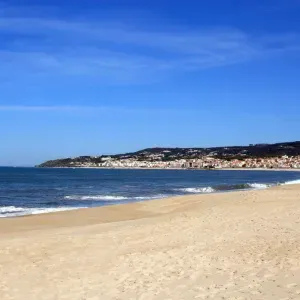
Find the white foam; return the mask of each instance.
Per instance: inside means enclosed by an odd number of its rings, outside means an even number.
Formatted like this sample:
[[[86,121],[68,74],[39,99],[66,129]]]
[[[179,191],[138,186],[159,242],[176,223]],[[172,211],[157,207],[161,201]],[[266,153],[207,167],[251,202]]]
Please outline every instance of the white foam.
[[[97,196],[83,196],[79,199],[82,200],[101,200],[108,201],[113,200],[111,201],[116,200],[125,200],[129,199],[128,197],[120,196],[101,195]]]
[[[58,208],[49,208],[37,209],[36,211],[32,211],[32,212],[33,215],[37,214],[41,214],[54,212],[65,211],[74,210],[79,209],[86,208],[88,207],[60,207]]]
[[[11,213],[23,212],[25,209],[20,207],[10,206],[3,206],[5,207],[0,207],[0,214]]]
[[[298,180],[294,180],[286,182],[283,184],[285,185],[300,184],[300,179],[296,179]]]
[[[269,186],[268,184],[258,183],[249,183],[249,185],[248,183],[249,187],[256,189],[265,189],[269,187]]]
[[[80,195],[73,195],[65,196],[64,199],[73,200],[78,200],[85,201],[92,200],[111,201],[133,200],[145,200],[163,198],[167,196],[165,195],[163,195],[159,194],[161,195],[149,196],[143,196],[131,197],[112,195],[88,195],[84,196]]]
[[[176,190],[189,193],[212,193],[216,191],[211,187],[203,187],[201,188],[184,188],[176,189]]]
[[[198,187],[190,188],[185,188],[175,189],[178,191],[189,193],[213,193],[217,191],[213,188],[209,186],[210,187],[206,187],[196,188]],[[259,189],[265,189],[269,187],[271,185],[260,183],[249,183],[246,185],[250,187],[248,188]],[[224,191],[226,190],[225,188]]]
[[[159,195],[151,196],[143,196],[131,198],[131,199],[138,200],[144,200],[159,199],[169,197],[170,197],[170,195],[166,195],[160,194]]]
[[[64,199],[73,200],[79,200],[83,201],[94,200],[113,201],[114,200],[125,200],[130,199],[130,198],[122,196],[104,195],[88,195],[84,196],[80,195],[71,195],[69,196],[65,196]]]
[[[3,206],[5,207],[0,207],[0,218],[11,217],[23,216],[28,215],[32,215],[48,213],[54,212],[71,210],[78,209],[78,207],[67,207],[47,208],[26,208],[11,206]],[[79,207],[82,208],[84,207]]]

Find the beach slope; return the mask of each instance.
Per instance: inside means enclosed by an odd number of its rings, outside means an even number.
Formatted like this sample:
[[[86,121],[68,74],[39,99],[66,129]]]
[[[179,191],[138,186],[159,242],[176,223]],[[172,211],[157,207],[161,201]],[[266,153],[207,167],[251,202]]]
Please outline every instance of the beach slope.
[[[218,194],[186,196],[131,204],[56,213],[18,218],[0,220],[0,285],[1,299],[29,300],[39,300],[70,299],[74,300],[93,299],[159,299],[163,300],[196,299],[300,299],[300,185],[286,185],[258,191],[246,191]]]

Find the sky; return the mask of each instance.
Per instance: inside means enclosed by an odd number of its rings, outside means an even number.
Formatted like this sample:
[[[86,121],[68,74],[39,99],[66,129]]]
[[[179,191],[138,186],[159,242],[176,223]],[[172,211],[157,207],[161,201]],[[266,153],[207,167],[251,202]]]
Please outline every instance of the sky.
[[[183,1],[169,0],[76,0],[70,1],[46,0],[0,1],[0,132],[2,137],[0,147],[0,165],[30,166],[52,159],[82,155],[96,155],[128,152],[150,147],[198,147],[240,145],[300,140],[300,20],[300,0],[187,0]]]

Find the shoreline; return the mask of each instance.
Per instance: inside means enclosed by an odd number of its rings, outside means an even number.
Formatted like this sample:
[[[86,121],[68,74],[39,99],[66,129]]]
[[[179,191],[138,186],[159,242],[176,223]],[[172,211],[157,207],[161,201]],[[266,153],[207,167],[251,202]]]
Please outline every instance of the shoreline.
[[[219,195],[238,192],[257,191],[270,189],[276,187],[288,185],[295,185],[300,184],[300,179],[293,180],[282,183],[272,184],[258,183],[254,183],[254,185],[258,185],[259,187],[250,184],[252,183],[244,184],[250,186],[246,188],[227,189],[217,190],[213,188],[211,192],[186,192],[186,194],[177,194],[164,197],[159,197],[155,198],[151,197],[149,199],[145,198],[138,201],[128,201],[128,202],[107,204],[105,205],[81,207],[56,207],[48,208],[48,211],[39,211],[41,212],[36,211],[33,213],[3,217],[0,218],[0,226],[1,224],[1,220],[32,217],[44,215],[54,214],[58,213],[58,214],[84,210],[91,209],[98,209],[108,207],[127,205],[138,203],[142,203],[152,201],[162,201],[170,199],[186,197],[213,195]]]
[[[92,207],[85,207],[44,213],[40,213],[17,216],[0,218],[0,237],[8,228],[8,232],[12,232],[16,228],[21,229],[24,220],[25,226],[25,230],[43,229],[43,226],[34,228],[35,221],[39,222],[47,228],[52,223],[56,223],[55,228],[57,224],[63,225],[62,224],[69,226],[67,222],[63,222],[62,218],[69,217],[69,219],[74,217],[81,216],[87,217],[87,221],[77,221],[73,224],[70,224],[70,227],[74,225],[79,226],[90,224],[97,224],[97,222],[104,223],[110,223],[122,221],[135,220],[137,215],[137,211],[140,212],[140,208],[151,206],[161,202],[162,205],[169,202],[178,202],[187,200],[192,201],[198,198],[202,198],[205,199],[210,197],[214,198],[219,197],[220,199],[227,198],[231,195],[238,196],[253,192],[260,192],[277,189],[280,189],[287,186],[296,186],[300,188],[300,183],[293,183],[286,185],[286,184],[270,186],[265,188],[256,188],[240,190],[217,191],[209,193],[200,193],[170,196],[170,197],[145,200],[135,202],[121,203]],[[116,218],[116,215],[122,211],[127,213],[119,218],[121,219]],[[106,216],[102,217],[97,216],[98,213]],[[133,214],[129,211],[133,210]],[[151,216],[146,214],[145,216]]]
[[[29,295],[31,300],[77,299],[117,299],[121,300],[134,299],[178,300],[207,299],[298,299],[300,292],[300,211],[299,202],[300,184],[278,186],[263,190],[239,191],[228,193],[207,194],[178,197],[134,203],[7,219],[0,219],[0,285],[2,289],[1,300],[22,300]]]
[[[31,225],[34,224],[35,219],[46,220],[47,226],[52,222],[51,219],[53,219],[53,222],[59,220],[61,216],[67,217],[69,215],[81,215],[82,211],[86,212],[83,215],[93,219],[92,222],[97,220],[94,220],[95,214],[99,213],[103,213],[105,216],[105,218],[98,218],[100,222],[108,223],[122,221],[132,220],[132,213],[122,216],[119,220],[114,217],[115,212],[123,211],[127,212],[132,209],[133,210],[137,210],[145,204],[150,203],[150,205],[155,205],[155,202],[165,202],[180,201],[181,199],[186,200],[186,199],[191,200],[200,196],[208,196],[232,194],[236,193],[252,191],[261,191],[276,187],[276,186],[261,189],[230,190],[220,192],[216,191],[211,193],[200,193],[180,195],[176,195],[168,197],[163,198],[147,199],[139,201],[124,203],[120,203],[100,206],[92,207],[86,207],[43,213],[30,214],[18,216],[0,218],[0,236],[9,227],[9,231],[10,233],[12,228],[11,225],[17,224],[17,228],[20,222],[21,225],[23,219],[26,224],[26,231],[29,229],[27,225]],[[7,228],[5,228],[5,222],[9,223],[8,224]],[[84,223],[79,222],[79,224],[86,224]],[[14,221],[19,219],[22,221]],[[109,219],[111,215],[112,219]],[[135,214],[133,216],[137,216]]]
[[[36,208],[36,211],[30,213],[17,215],[12,215],[4,217],[0,217],[0,220],[3,219],[21,218],[26,217],[52,214],[65,212],[74,211],[97,208],[116,206],[121,205],[125,205],[137,203],[142,203],[146,201],[155,201],[181,197],[203,195],[208,195],[239,192],[254,191],[269,189],[277,186],[281,186],[295,184],[300,184],[300,179],[298,179],[280,183],[274,184],[256,183],[253,184],[249,183],[243,185],[248,186],[248,187],[241,188],[241,187],[233,189],[217,189],[210,187],[203,187],[203,189],[207,188],[212,190],[208,192],[207,191],[197,192],[187,192],[184,194],[176,194],[163,197],[164,196],[156,197],[151,197],[149,198],[145,197],[142,199],[135,201],[134,200],[126,202],[114,203],[109,204],[109,202],[104,205],[95,206],[77,207],[76,206],[70,207],[50,207],[44,210],[41,208]]]
[[[94,167],[32,167],[30,168],[49,169],[93,169],[114,170],[179,170],[200,171],[291,171],[300,172],[299,168],[295,169],[291,168],[214,168],[210,169],[206,168],[157,168],[143,168],[139,167],[133,168],[124,168],[119,167],[121,168]]]

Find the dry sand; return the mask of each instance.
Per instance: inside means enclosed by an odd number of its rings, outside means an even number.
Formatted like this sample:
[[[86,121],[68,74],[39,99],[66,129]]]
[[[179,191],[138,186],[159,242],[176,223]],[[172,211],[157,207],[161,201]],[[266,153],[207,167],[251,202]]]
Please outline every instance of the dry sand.
[[[221,194],[188,196],[124,205],[10,219],[0,219],[0,299],[31,300],[66,299],[70,300],[97,299],[159,299],[163,300],[192,299],[300,299],[300,185],[289,185],[258,191],[250,191]]]

